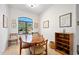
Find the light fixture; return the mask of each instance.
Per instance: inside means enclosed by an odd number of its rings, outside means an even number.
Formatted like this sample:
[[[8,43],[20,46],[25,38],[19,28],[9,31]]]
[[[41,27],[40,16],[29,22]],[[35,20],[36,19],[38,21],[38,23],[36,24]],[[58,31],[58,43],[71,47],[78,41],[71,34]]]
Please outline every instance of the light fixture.
[[[39,4],[27,4],[29,7],[34,8],[39,6]]]

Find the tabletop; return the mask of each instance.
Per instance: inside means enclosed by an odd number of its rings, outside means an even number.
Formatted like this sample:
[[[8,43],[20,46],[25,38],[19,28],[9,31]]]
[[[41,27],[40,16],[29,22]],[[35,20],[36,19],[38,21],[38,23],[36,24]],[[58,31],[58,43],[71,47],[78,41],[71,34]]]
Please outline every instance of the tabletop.
[[[26,36],[22,35],[22,38],[23,42],[32,43],[32,44],[35,43],[39,43],[43,41],[44,39],[42,37],[38,36],[28,35]]]
[[[43,41],[44,39],[41,37],[37,36],[33,36],[32,38],[32,42],[30,43],[39,43]]]

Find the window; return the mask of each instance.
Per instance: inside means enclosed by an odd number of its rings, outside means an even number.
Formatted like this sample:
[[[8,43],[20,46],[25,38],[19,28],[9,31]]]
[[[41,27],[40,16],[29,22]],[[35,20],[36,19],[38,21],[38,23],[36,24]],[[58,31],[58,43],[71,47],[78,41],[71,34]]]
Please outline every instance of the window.
[[[25,17],[19,17],[18,20],[18,33],[21,34],[31,33],[32,31],[32,19]]]

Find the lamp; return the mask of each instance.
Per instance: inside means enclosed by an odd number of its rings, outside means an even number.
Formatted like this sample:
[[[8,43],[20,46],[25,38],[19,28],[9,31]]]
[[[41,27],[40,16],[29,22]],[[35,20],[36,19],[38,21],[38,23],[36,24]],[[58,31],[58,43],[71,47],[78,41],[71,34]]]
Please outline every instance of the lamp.
[[[29,7],[34,8],[39,6],[39,4],[27,4]]]

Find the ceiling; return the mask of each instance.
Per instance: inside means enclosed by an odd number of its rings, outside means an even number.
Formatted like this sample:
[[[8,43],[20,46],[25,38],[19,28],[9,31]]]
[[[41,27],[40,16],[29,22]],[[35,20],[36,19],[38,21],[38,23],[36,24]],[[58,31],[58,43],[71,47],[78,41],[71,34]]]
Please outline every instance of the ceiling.
[[[51,4],[38,4],[40,5],[34,8],[29,7],[27,4],[11,4],[8,6],[15,8],[22,9],[20,10],[27,11],[33,13],[37,15],[39,15],[45,11],[53,5]]]

